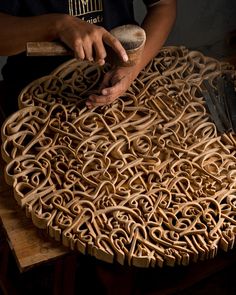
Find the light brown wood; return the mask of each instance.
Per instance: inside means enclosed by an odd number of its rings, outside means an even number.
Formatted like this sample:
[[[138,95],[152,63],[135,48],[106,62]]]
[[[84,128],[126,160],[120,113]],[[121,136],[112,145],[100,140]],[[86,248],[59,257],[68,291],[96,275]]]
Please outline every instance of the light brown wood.
[[[125,94],[109,106],[90,110],[84,105],[84,99],[97,89],[106,69],[89,63],[73,60],[61,66],[50,75],[33,82],[24,89],[19,98],[20,110],[7,119],[2,128],[2,155],[7,164],[5,170],[6,180],[14,189],[14,195],[19,205],[27,209],[27,213],[35,225],[63,244],[73,250],[91,255],[107,262],[116,262],[141,267],[161,267],[165,265],[188,265],[189,263],[214,258],[220,249],[228,251],[235,246],[234,224],[233,217],[236,186],[235,177],[236,173],[235,152],[236,141],[235,134],[218,135],[215,124],[211,122],[204,104],[201,86],[203,80],[207,79],[211,85],[215,85],[216,78],[220,75],[229,74],[235,77],[235,71],[231,65],[223,63],[194,51],[190,51],[183,47],[168,47],[162,49],[159,54],[140,74]]]
[[[28,42],[26,46],[28,47],[26,49],[28,57],[29,56],[58,56],[73,55],[73,51],[71,50],[62,43],[56,42]]]
[[[52,241],[33,225],[30,219],[26,217],[24,211],[19,207],[14,199],[12,189],[5,183],[1,172],[0,177],[0,217],[2,222],[2,226],[5,232],[11,248],[14,254],[20,271],[23,272],[39,264],[47,262],[63,256],[69,252],[68,250],[54,241]],[[3,172],[2,159],[0,160],[0,171]]]
[[[146,41],[146,34],[144,30],[140,27],[136,25],[131,25],[127,24],[129,25],[125,25],[117,27],[111,30],[111,34],[117,38],[121,43],[124,48],[125,49],[129,59],[128,62],[122,62],[119,58],[118,60],[117,55],[115,52],[111,52],[111,56],[113,64],[116,64],[120,66],[130,66],[135,65],[138,59],[139,59],[144,47],[144,45]]]

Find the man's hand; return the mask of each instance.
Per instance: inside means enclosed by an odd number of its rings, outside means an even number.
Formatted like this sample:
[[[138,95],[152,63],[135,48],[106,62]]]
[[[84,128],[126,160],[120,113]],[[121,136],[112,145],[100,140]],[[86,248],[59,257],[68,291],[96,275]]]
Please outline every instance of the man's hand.
[[[59,33],[59,38],[73,50],[76,58],[84,60],[85,59],[89,61],[95,61],[102,66],[105,62],[106,55],[106,50],[104,45],[107,45],[113,49],[117,54],[118,58],[127,63],[128,58],[125,50],[118,39],[116,38],[105,29],[104,28],[87,22],[75,17],[69,16],[65,16],[60,28],[58,31]]]
[[[17,54],[25,51],[25,46],[27,42],[35,42],[60,40],[65,43],[68,47],[74,51],[76,58],[80,59],[93,60],[103,66],[106,55],[105,44],[112,48],[112,49],[122,61],[127,62],[128,58],[125,50],[122,46],[119,40],[102,27],[91,24],[76,17],[65,14],[50,14],[28,17],[18,17],[3,13],[0,12],[0,29],[0,41],[0,55],[4,55],[8,56]]]
[[[149,63],[151,59],[155,57],[165,42],[173,25],[176,15],[176,0],[160,0],[155,6],[148,7],[146,15],[141,27],[145,30],[146,34],[146,43],[142,54],[137,64],[133,67],[121,68],[117,68],[112,71],[107,73],[105,77],[100,90],[102,94],[98,95],[91,95],[86,103],[89,108],[100,106],[111,103],[125,92],[141,70]]]
[[[94,94],[90,95],[90,96],[86,103],[87,107],[91,109],[91,108],[105,105],[110,104],[114,101],[119,97],[124,94],[138,74],[140,70],[136,70],[135,66],[133,67],[118,67],[112,70],[111,70],[105,74],[104,78],[99,90],[101,94],[99,95]]]

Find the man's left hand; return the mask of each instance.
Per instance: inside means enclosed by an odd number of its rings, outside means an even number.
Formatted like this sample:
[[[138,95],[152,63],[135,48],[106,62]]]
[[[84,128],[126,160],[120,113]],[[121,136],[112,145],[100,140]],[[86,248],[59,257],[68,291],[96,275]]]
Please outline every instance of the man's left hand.
[[[105,105],[110,104],[114,101],[119,97],[124,94],[134,80],[137,76],[139,72],[135,67],[135,66],[131,67],[117,67],[113,69],[106,73],[103,80],[99,90],[100,94],[91,94],[86,103],[87,107],[91,109],[91,108]]]

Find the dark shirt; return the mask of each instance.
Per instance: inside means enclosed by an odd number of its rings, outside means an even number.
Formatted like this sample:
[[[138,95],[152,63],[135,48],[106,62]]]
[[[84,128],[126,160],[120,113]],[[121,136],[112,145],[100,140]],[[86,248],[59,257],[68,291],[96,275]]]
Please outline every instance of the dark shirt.
[[[73,15],[94,24],[103,26],[108,30],[121,25],[135,23],[133,7],[133,0],[0,0],[0,12],[23,17],[34,16],[51,13],[61,13]],[[2,68],[2,74],[4,79],[9,86],[9,90],[12,97],[16,97],[23,88],[32,81],[38,78],[49,74],[58,66],[72,57],[27,57],[25,53],[21,53],[14,56],[8,57],[6,65]],[[143,0],[146,5],[151,5],[159,0]]]

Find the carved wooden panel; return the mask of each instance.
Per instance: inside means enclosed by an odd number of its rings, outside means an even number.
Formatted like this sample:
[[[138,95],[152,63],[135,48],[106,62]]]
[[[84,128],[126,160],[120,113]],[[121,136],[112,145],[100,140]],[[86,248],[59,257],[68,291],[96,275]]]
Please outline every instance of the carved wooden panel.
[[[162,49],[159,55],[143,70],[123,97],[115,101],[112,105],[88,110],[83,102],[89,94],[97,90],[105,69],[85,62],[73,60],[63,65],[50,75],[35,81],[23,90],[19,98],[19,111],[9,117],[2,127],[2,156],[7,163],[5,171],[6,180],[14,188],[14,195],[19,205],[25,208],[26,213],[37,227],[44,229],[52,237],[71,248],[109,262],[116,261],[120,263],[142,267],[153,267],[167,265],[186,265],[193,261],[204,260],[214,257],[220,249],[227,251],[234,247],[236,226],[236,139],[233,133],[218,135],[214,124],[210,121],[201,92],[202,79],[208,79],[213,86],[218,75],[229,74],[235,79],[235,71],[231,66],[182,47],[167,47]]]

